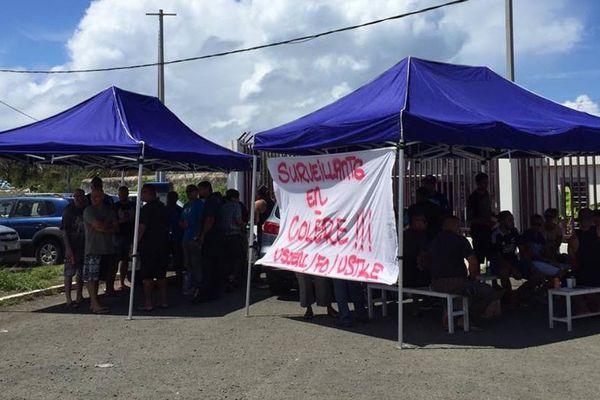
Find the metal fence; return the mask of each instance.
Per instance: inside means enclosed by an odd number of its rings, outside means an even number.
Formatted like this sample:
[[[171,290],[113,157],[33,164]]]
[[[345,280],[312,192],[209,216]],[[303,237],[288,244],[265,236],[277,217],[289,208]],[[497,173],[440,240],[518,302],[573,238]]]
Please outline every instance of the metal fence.
[[[499,183],[498,164],[495,160],[483,163],[479,161],[451,158],[439,158],[441,159],[423,161],[417,160],[408,160],[404,182],[405,186],[405,205],[409,206],[416,201],[416,191],[421,185],[422,179],[427,175],[434,175],[438,180],[438,190],[448,197],[450,207],[454,214],[460,217],[462,222],[466,220],[466,202],[470,193],[475,190],[474,176],[480,172],[486,172],[490,177],[490,193],[496,209],[499,207],[498,190]],[[257,185],[264,185],[272,189],[272,180],[267,168],[267,160],[272,157],[283,156],[279,154],[261,152],[259,156],[261,161],[260,171],[257,180]],[[250,154],[249,134],[244,134],[238,141],[238,149],[245,153]],[[246,177],[245,182],[244,193],[250,193],[250,177]],[[397,181],[397,168],[394,168],[394,177],[393,181],[394,187]]]
[[[597,208],[599,202],[598,197],[597,177],[600,167],[600,157],[574,156],[555,160],[548,158],[519,159],[517,164],[516,183],[511,189],[514,195],[519,195],[520,227],[528,227],[530,218],[533,214],[542,214],[546,208],[557,208],[564,223],[567,235],[573,230],[578,210],[584,207]],[[427,175],[434,175],[438,180],[438,190],[447,197],[453,214],[459,217],[466,228],[466,205],[468,197],[475,189],[475,175],[480,172],[488,173],[490,180],[490,193],[495,211],[500,211],[500,166],[497,160],[482,162],[468,159],[450,158],[440,158],[431,160],[407,159],[406,164],[405,183],[405,203],[408,207],[416,201],[416,190],[421,186],[423,178]],[[272,189],[272,181],[267,168],[267,159],[281,155],[273,153],[260,153],[261,167],[257,182]],[[243,152],[250,154],[249,134],[244,134],[239,140],[239,149]],[[250,177],[245,178],[245,193],[250,193]]]
[[[416,191],[422,184],[423,178],[427,175],[432,175],[436,177],[438,182],[438,190],[446,196],[453,214],[460,218],[466,228],[466,208],[468,196],[475,190],[475,176],[480,172],[488,173],[490,185],[489,190],[492,201],[492,205],[495,210],[499,210],[499,175],[498,162],[494,160],[485,162],[466,159],[448,158],[440,158],[438,159],[422,161],[418,160],[407,160],[405,179],[405,204],[410,205],[416,201]]]
[[[588,156],[574,156],[554,160],[547,158],[528,159],[520,160],[518,167],[520,206],[522,223],[526,223],[533,214],[542,214],[546,208],[557,208],[569,235],[575,224],[576,218],[580,209],[588,207],[595,210],[598,206],[598,195],[597,178],[600,165],[600,158]]]

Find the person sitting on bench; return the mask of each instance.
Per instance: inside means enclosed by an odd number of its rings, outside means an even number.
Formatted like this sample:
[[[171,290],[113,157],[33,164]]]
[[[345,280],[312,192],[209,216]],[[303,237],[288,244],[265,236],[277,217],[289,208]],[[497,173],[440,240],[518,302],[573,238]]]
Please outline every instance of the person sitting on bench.
[[[427,287],[431,284],[431,279],[428,271],[424,268],[423,261],[427,245],[429,241],[427,235],[427,224],[425,216],[421,214],[415,214],[410,217],[410,223],[409,228],[404,231],[404,241],[403,245],[404,251],[403,278],[404,286],[416,288],[423,287]]]
[[[559,263],[559,254],[556,252],[551,252],[545,251],[550,248],[543,232],[544,219],[541,215],[537,214],[531,217],[531,227],[523,233],[520,248],[520,258],[530,263],[533,268],[531,273],[541,276],[544,281],[547,278],[555,278],[562,279],[569,269],[571,265],[564,263]]]
[[[432,282],[430,287],[437,292],[455,294],[469,297],[471,319],[476,321],[483,315],[489,305],[498,298],[498,293],[492,287],[479,281],[480,273],[480,268],[478,260],[469,241],[459,233],[460,227],[460,219],[454,216],[449,216],[444,219],[442,232],[433,240],[428,248],[428,260]],[[465,258],[468,263],[468,274],[465,266]],[[447,322],[447,309],[443,321]]]
[[[517,304],[517,296],[513,293],[512,286],[510,279],[511,277],[517,280],[525,279],[529,279],[529,263],[520,261],[517,255],[517,250],[521,240],[520,235],[514,224],[514,218],[510,211],[501,211],[498,216],[498,220],[499,226],[492,232],[491,241],[492,242],[490,263],[492,274],[497,275],[500,279],[501,285],[505,294],[505,300],[511,308],[515,308]]]
[[[577,286],[600,287],[600,226],[594,225],[594,216],[591,210],[584,208],[579,211],[579,228],[571,238],[569,245],[569,251],[573,256],[574,266],[573,271],[576,278]],[[576,314],[584,314],[600,311],[600,297],[596,294],[581,296],[577,296],[574,304],[576,308]]]
[[[545,240],[545,245],[543,251],[544,257],[559,261],[561,256],[560,247],[563,241],[563,231],[558,222],[558,210],[555,208],[547,208],[544,212],[542,229],[540,231]]]

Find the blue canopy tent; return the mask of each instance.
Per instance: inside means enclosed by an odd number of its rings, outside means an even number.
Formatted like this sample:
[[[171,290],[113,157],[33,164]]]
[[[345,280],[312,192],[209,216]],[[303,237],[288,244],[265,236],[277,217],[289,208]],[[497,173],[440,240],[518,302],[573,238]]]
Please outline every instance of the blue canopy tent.
[[[144,158],[144,166],[154,170],[165,169],[191,171],[224,171],[249,169],[250,156],[234,152],[205,139],[194,132],[156,98],[127,91],[113,86],[77,105],[56,115],[35,123],[0,133],[0,155],[5,158],[42,163],[58,163],[72,165],[102,167],[114,169],[136,168],[140,157]]]
[[[404,59],[372,81],[337,101],[299,119],[255,135],[254,149],[258,150],[294,154],[354,147],[397,144],[404,139],[407,155],[417,157],[427,148],[429,155],[465,155],[465,151],[473,155],[490,158],[506,156],[508,151],[554,156],[576,153],[597,153],[600,149],[600,118],[560,105],[526,90],[498,75],[486,67],[471,67],[428,61],[410,57]]]
[[[144,167],[154,170],[209,171],[249,170],[252,166],[252,157],[229,150],[203,138],[190,129],[156,98],[126,91],[114,86],[63,112],[35,123],[0,133],[0,157],[25,162],[70,165],[115,169],[137,168],[138,172],[137,198],[141,200],[142,173]],[[133,294],[137,257],[133,257],[133,264],[128,318],[132,317]],[[135,222],[135,233],[133,253],[137,253],[140,200],[138,201]]]
[[[597,154],[600,150],[600,118],[562,106],[528,91],[498,75],[486,67],[474,67],[448,64],[407,57],[372,81],[344,97],[310,114],[276,128],[255,134],[254,150],[291,154],[337,151],[393,145],[398,147],[398,210],[403,210],[405,158],[470,157],[482,160],[523,155],[535,155],[555,157],[577,154]],[[399,260],[399,298],[402,299],[402,229],[398,226]],[[398,342],[403,346],[402,323],[402,306],[399,305]]]

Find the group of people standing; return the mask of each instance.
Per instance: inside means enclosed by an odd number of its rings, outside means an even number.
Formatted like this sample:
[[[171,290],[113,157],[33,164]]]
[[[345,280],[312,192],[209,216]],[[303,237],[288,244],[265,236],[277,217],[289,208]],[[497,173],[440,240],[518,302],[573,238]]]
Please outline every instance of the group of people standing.
[[[185,295],[198,302],[216,299],[223,287],[227,292],[237,288],[242,275],[245,256],[244,240],[248,221],[247,210],[240,200],[239,192],[234,189],[227,190],[223,198],[219,192],[213,192],[212,185],[206,180],[197,185],[187,185],[186,190],[187,202],[183,208],[175,211],[179,218],[171,218],[170,232],[172,236],[180,237],[180,242],[174,245],[182,249],[182,264],[184,268],[183,290]]]
[[[85,282],[90,298],[90,310],[95,313],[104,313],[109,311],[98,302],[99,280],[106,281],[106,294],[115,295],[115,280],[120,261],[127,261],[121,267],[119,291],[124,288],[130,247],[133,240],[133,220],[135,213],[135,204],[129,201],[128,188],[123,186],[119,190],[119,200],[116,204],[113,199],[104,193],[102,179],[95,176],[91,181],[91,189],[87,196],[82,189],[76,189],[73,194],[73,201],[64,209],[61,226],[65,247],[65,263],[64,268],[66,301],[68,307],[78,307],[83,301],[83,283]],[[76,300],[72,301],[71,288],[73,277],[76,277]]]
[[[187,187],[188,202],[183,208],[178,205],[178,196],[176,192],[169,192],[166,205],[159,200],[155,186],[146,183],[141,189],[142,205],[139,218],[138,245],[137,254],[132,254],[134,235],[136,203],[130,200],[128,188],[124,186],[119,188],[119,200],[115,202],[112,197],[104,193],[102,181],[98,176],[91,180],[91,191],[86,195],[82,189],[75,190],[72,202],[64,209],[62,226],[65,248],[65,290],[67,306],[75,308],[83,302],[83,283],[87,286],[90,302],[90,310],[94,313],[106,313],[110,310],[101,304],[98,294],[100,280],[106,283],[105,295],[112,295],[127,287],[126,282],[131,273],[129,269],[133,257],[137,257],[138,273],[143,285],[144,300],[139,309],[148,312],[153,310],[155,306],[165,308],[169,306],[168,302],[166,274],[169,267],[178,273],[184,272],[185,294],[195,301],[211,300],[218,296],[224,275],[229,287],[235,285],[242,267],[244,251],[243,236],[245,223],[238,191],[228,190],[224,200],[219,193],[213,193],[211,184],[207,181]],[[72,300],[72,277],[76,278],[76,299]],[[153,293],[156,286],[159,293],[158,303],[153,300]],[[116,272],[119,271],[119,285],[115,288]]]

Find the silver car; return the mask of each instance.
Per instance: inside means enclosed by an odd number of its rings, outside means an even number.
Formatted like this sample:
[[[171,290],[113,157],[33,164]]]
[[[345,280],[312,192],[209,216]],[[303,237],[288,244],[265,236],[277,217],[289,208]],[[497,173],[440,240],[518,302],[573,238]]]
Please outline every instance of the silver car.
[[[277,204],[273,208],[271,213],[268,217],[263,224],[262,229],[262,242],[260,252],[260,259],[265,255],[267,251],[272,245],[277,237],[279,233],[280,223],[280,217],[279,208]]]
[[[3,225],[0,225],[0,265],[14,265],[19,263],[21,256],[21,250],[20,239],[18,233],[14,229],[7,227]]]

